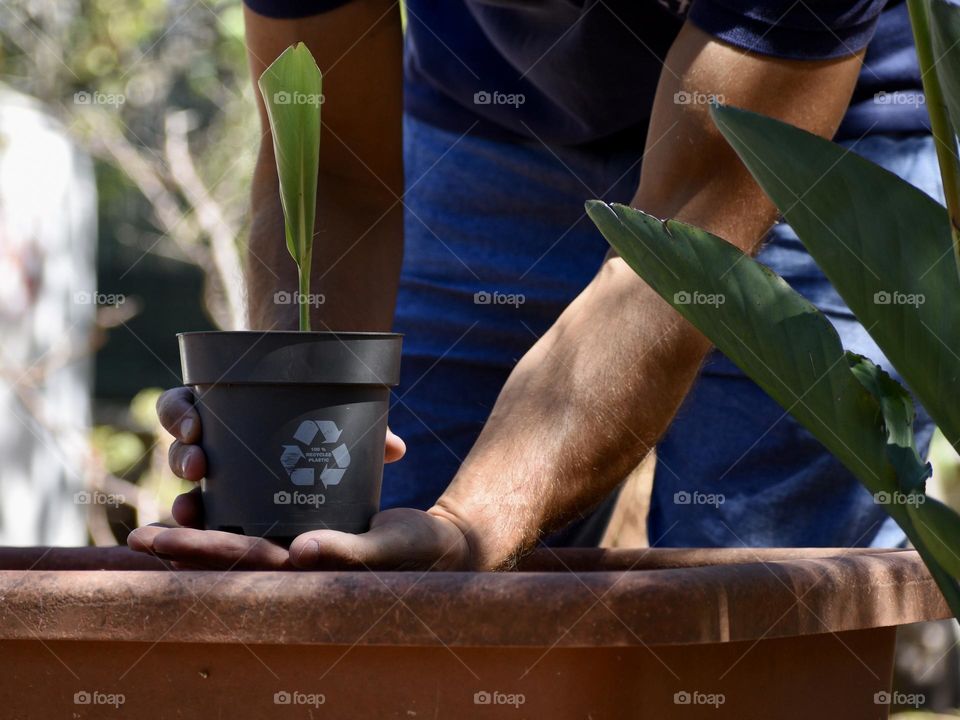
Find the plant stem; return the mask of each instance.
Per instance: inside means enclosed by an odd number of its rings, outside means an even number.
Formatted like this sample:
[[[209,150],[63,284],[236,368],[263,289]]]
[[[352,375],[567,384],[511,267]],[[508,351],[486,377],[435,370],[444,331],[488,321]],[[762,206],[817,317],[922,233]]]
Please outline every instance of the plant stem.
[[[929,552],[926,547],[918,537],[910,537],[911,541],[924,562],[928,570],[938,586],[947,604],[956,618],[960,618],[960,587],[957,582],[939,563]]]
[[[944,192],[951,228],[955,261],[960,274],[960,165],[956,152],[956,134],[948,113],[940,81],[936,71],[931,40],[931,29],[926,0],[908,0],[907,4],[914,36],[925,99],[941,173]]]
[[[311,305],[310,300],[310,276],[312,264],[312,252],[308,251],[305,255],[298,267],[299,289],[299,328],[301,332],[311,331],[310,312]]]

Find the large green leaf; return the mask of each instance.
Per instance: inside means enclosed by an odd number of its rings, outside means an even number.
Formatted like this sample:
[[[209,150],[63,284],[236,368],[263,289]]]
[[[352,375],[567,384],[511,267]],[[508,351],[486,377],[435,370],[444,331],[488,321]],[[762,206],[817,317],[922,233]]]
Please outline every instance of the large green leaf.
[[[942,95],[942,99],[949,113],[953,129],[960,128],[960,7],[956,3],[945,0],[921,0],[921,4],[926,6],[927,25],[926,29],[929,33],[931,56],[930,69],[936,73]]]
[[[960,163],[957,156],[956,136],[960,121],[960,8],[955,3],[944,0],[907,0],[926,105],[939,163],[948,213],[951,221],[955,265],[960,274]]]
[[[889,172],[840,146],[797,128],[763,116],[730,107],[715,107],[712,111],[716,123],[760,185],[784,215],[831,282],[955,447],[960,447],[960,327],[960,283],[952,258],[952,242],[946,210],[928,196]]]
[[[297,264],[300,278],[300,310],[301,330],[309,330],[309,285],[315,217],[321,120],[320,109],[323,101],[321,72],[306,45],[299,43],[286,49],[262,74],[258,83],[266,108],[270,124],[277,167],[281,200],[284,213],[286,242],[289,252]]]
[[[958,204],[960,200],[960,169],[957,159],[956,133],[960,125],[960,7],[946,0],[910,0],[909,4],[932,129],[934,134],[948,208],[952,217],[954,250],[959,268],[958,237]],[[960,576],[960,516],[950,508],[932,498],[925,498],[926,502],[908,507],[913,524],[936,560],[955,577]]]
[[[665,222],[629,207],[592,201],[587,204],[588,214],[618,253],[658,293],[707,337],[774,399],[798,419],[874,492],[895,492],[899,487],[894,469],[886,457],[880,405],[850,370],[850,365],[835,329],[813,305],[791,288],[783,279],[727,242],[700,229],[672,220]]]
[[[764,390],[794,416],[878,497],[898,498],[917,491],[928,473],[916,454],[909,425],[913,418],[902,389],[868,360],[844,352],[835,329],[823,315],[776,274],[729,243],[698,228],[674,221],[663,221],[631,208],[594,201],[587,202],[587,213],[617,252],[653,289],[705,335]],[[912,524],[907,503],[896,501],[884,505],[925,559],[954,613],[960,614],[960,591],[947,572],[939,565]]]

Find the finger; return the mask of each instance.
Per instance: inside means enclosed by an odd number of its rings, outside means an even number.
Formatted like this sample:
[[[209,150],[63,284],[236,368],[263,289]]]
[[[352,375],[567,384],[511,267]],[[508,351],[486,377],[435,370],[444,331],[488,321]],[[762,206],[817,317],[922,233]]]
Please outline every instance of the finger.
[[[133,530],[127,537],[127,544],[130,549],[140,552],[145,552],[155,554],[153,550],[153,540],[157,534],[169,528],[157,525],[148,525]]]
[[[181,387],[166,391],[159,398],[157,402],[157,413],[161,424],[171,435],[185,443],[194,444],[199,441],[201,433],[199,416],[194,406],[194,393],[188,388]]]
[[[175,440],[170,446],[168,453],[168,462],[173,473],[180,478],[196,482],[204,478],[206,474],[206,457],[200,446],[184,444],[179,440]]]
[[[173,503],[171,511],[174,520],[182,527],[202,529],[204,524],[203,504],[200,487],[195,487],[190,491],[177,496]]]
[[[405,442],[397,435],[387,428],[386,436],[385,455],[385,462],[390,463],[398,461],[405,455],[406,449]]]
[[[128,545],[131,549],[152,554],[175,562],[178,566],[205,569],[262,569],[273,570],[290,569],[289,556],[285,549],[263,538],[251,537],[225,532],[184,528],[163,528],[152,525],[136,529],[128,538]]]
[[[291,545],[289,554],[291,563],[299,569],[335,569],[356,568],[390,570],[419,569],[444,569],[454,564],[462,549],[463,537],[455,527],[418,511],[406,509],[394,509],[379,513],[374,517],[369,531],[359,535],[328,530],[320,530],[306,533],[296,538]]]

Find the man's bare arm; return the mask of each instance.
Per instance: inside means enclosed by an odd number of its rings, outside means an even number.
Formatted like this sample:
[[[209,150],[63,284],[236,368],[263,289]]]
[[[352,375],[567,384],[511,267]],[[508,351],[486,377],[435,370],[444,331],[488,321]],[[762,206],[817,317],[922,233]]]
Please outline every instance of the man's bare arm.
[[[513,370],[480,437],[450,487],[429,513],[456,523],[467,536],[473,567],[494,568],[510,562],[515,553],[533,544],[542,533],[587,510],[612,490],[662,436],[695,378],[710,343],[651,290],[620,258],[610,255],[597,276]],[[727,103],[769,114],[825,136],[832,136],[848,104],[860,66],[860,56],[825,62],[788,61],[749,55],[717,41],[688,23],[670,50],[657,92],[639,188],[632,204],[659,217],[675,217],[722,236],[746,251],[753,251],[775,219],[775,210],[711,122],[706,104],[677,104],[673,97],[678,91],[719,96]]]
[[[267,66],[289,45],[302,40],[308,45],[324,75],[324,89],[312,293],[325,295],[325,302],[312,309],[313,329],[384,330],[391,329],[402,254],[402,207],[398,199],[403,193],[402,142],[402,35],[398,5],[388,0],[357,0],[332,11],[306,19],[272,20],[245,8],[248,53],[254,84]],[[274,303],[275,292],[296,290],[296,268],[286,248],[273,149],[262,100],[257,89],[262,137],[252,188],[252,224],[246,268],[250,325],[254,329],[296,329],[297,307]]]

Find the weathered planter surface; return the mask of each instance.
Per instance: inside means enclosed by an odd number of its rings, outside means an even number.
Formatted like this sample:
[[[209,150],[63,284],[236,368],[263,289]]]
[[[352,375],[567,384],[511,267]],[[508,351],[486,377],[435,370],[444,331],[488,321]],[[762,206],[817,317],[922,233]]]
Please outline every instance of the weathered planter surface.
[[[38,549],[0,549],[0,703],[3,718],[438,718],[819,718],[882,718],[888,715],[882,694],[890,689],[895,625],[948,617],[949,611],[915,551],[894,550],[594,550],[540,551],[515,573],[231,572],[172,572],[153,559],[120,549]]]

